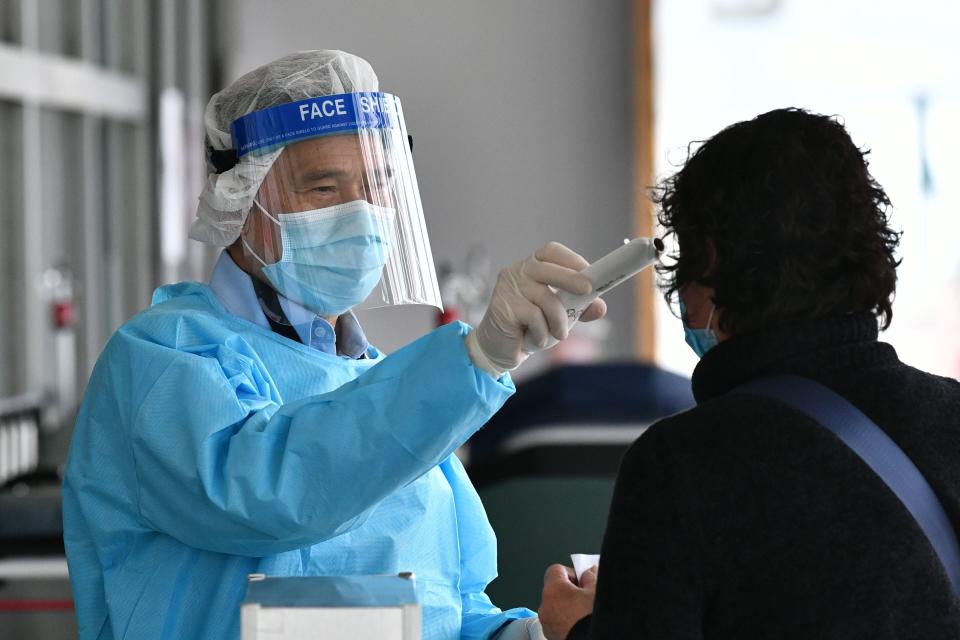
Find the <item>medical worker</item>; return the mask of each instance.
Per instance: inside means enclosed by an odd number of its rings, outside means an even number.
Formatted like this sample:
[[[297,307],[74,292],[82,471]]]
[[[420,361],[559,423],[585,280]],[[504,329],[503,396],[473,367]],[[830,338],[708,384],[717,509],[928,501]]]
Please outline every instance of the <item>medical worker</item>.
[[[239,608],[250,572],[277,576],[415,573],[422,608],[424,640],[524,638],[537,633],[535,614],[525,609],[499,610],[483,592],[496,575],[496,542],[481,503],[454,453],[515,391],[507,372],[525,360],[527,333],[537,345],[567,335],[566,314],[554,291],[590,292],[583,258],[554,242],[500,273],[487,313],[475,332],[463,324],[445,325],[387,357],[370,345],[351,310],[357,307],[414,303],[440,305],[437,284],[400,100],[379,90],[375,73],[363,59],[338,51],[309,51],[288,56],[248,73],[211,99],[205,113],[209,174],[190,237],[225,248],[208,283],[187,282],[158,288],[151,307],[122,326],[107,344],[91,377],[78,418],[64,481],[64,535],[81,639],[239,638]],[[594,303],[585,319],[603,316],[603,303]]]

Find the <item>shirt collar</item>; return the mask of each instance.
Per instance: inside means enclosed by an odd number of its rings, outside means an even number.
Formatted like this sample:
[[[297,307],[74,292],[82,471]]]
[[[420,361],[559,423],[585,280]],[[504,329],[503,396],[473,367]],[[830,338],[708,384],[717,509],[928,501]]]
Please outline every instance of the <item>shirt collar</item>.
[[[261,307],[249,275],[237,266],[227,251],[223,251],[213,269],[209,282],[209,286],[216,297],[230,313],[258,325],[269,329],[270,325]]]
[[[307,308],[278,294],[278,298],[283,311],[302,343],[326,353],[339,355],[353,359],[363,358],[369,347],[369,343],[356,317],[350,310],[339,317],[336,332],[326,320]],[[270,324],[264,312],[249,275],[238,266],[225,250],[215,264],[209,283],[214,294],[229,312],[265,328],[270,328]]]

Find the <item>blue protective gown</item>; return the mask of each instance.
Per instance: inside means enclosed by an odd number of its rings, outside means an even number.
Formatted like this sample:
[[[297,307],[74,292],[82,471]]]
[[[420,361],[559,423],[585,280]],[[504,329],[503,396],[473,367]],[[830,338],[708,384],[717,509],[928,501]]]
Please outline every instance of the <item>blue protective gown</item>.
[[[351,360],[316,351],[228,313],[205,284],[187,283],[159,288],[152,307],[125,324],[109,341],[90,379],[74,432],[64,485],[64,537],[82,639],[239,638],[239,610],[249,572],[273,575],[349,575],[415,572],[423,610],[423,640],[488,638],[509,620],[534,615],[524,608],[500,612],[483,592],[496,575],[496,541],[479,498],[453,452],[495,413],[515,389],[507,376],[498,382],[472,365],[463,343],[466,325],[446,325],[384,359],[372,348],[368,360]]]

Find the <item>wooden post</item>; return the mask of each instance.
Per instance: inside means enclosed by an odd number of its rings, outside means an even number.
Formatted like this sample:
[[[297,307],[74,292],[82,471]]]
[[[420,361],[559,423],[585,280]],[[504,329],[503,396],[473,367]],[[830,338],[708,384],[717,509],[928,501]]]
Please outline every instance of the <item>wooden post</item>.
[[[653,206],[648,196],[648,189],[654,182],[654,99],[652,17],[652,0],[632,0],[633,62],[633,191],[634,235],[648,237],[653,236]],[[655,359],[655,340],[654,269],[647,269],[635,278],[635,314],[634,351],[636,358],[643,362],[653,363]]]

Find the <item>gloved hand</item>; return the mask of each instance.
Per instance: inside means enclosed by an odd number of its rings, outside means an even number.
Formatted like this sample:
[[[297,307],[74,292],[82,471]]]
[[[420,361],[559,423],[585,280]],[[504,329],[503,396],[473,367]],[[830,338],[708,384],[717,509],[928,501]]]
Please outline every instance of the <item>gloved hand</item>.
[[[517,619],[506,625],[498,634],[494,636],[494,640],[546,640],[540,623],[537,617]]]
[[[562,244],[551,242],[541,248],[531,257],[510,266],[500,272],[486,313],[480,324],[466,339],[468,351],[474,364],[497,377],[519,366],[530,354],[524,347],[526,333],[533,338],[526,343],[545,348],[551,335],[559,340],[566,339],[568,332],[568,318],[564,306],[551,287],[579,295],[590,293],[592,285],[587,277],[578,273],[589,264],[585,259]],[[588,322],[602,317],[606,310],[605,303],[600,298],[591,304],[579,320]]]

